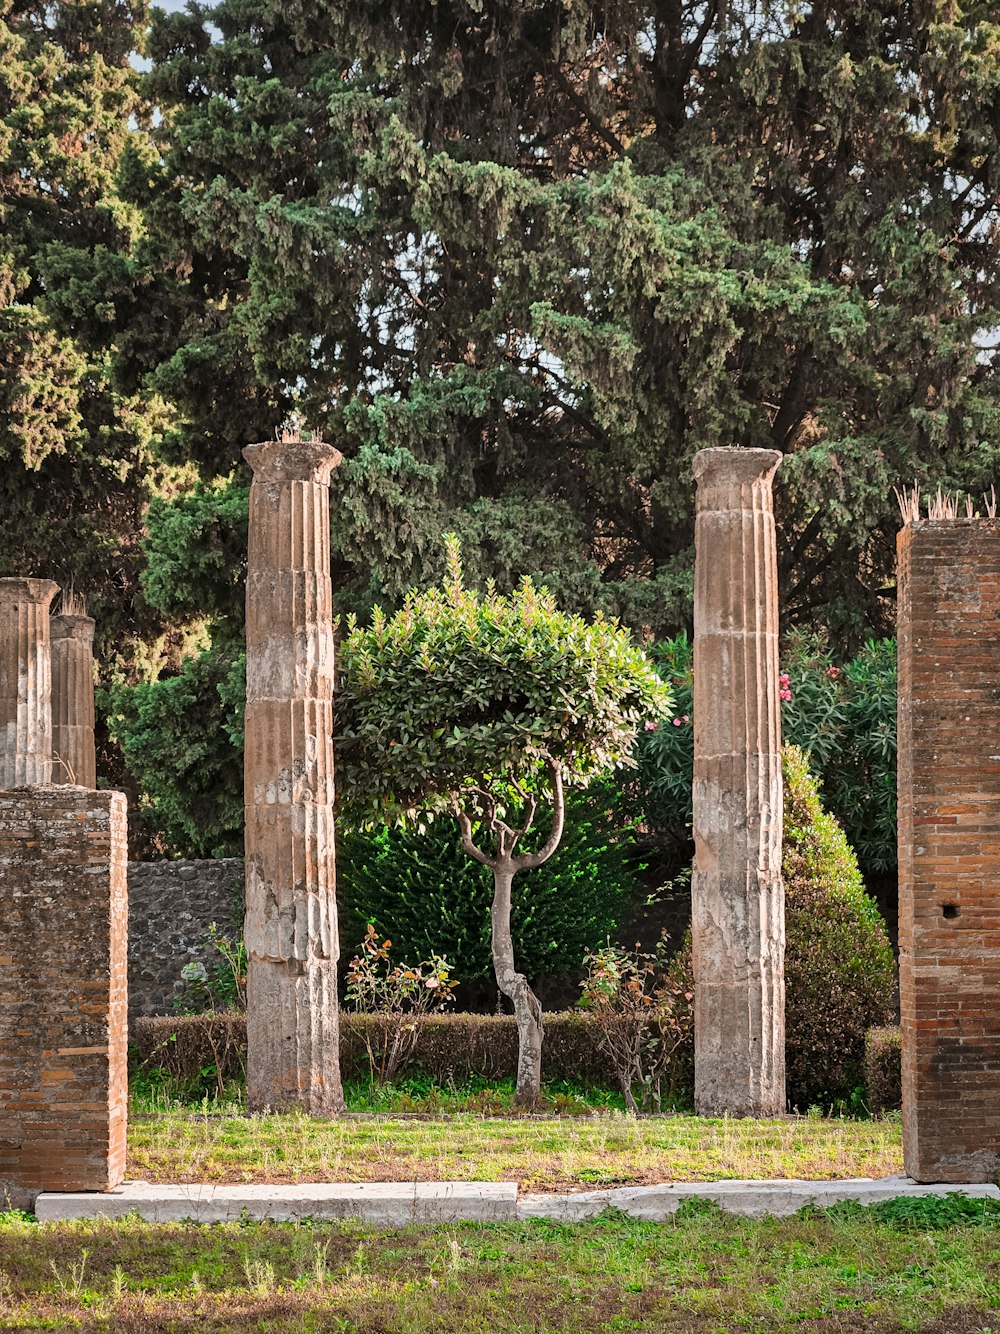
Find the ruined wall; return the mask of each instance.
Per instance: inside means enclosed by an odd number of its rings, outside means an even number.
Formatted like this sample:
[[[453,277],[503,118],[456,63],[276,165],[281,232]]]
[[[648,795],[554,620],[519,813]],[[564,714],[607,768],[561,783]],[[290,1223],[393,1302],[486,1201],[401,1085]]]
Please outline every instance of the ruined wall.
[[[982,1182],[1000,1173],[1000,611],[1000,522],[983,520],[917,521],[899,536],[899,906],[900,1000],[903,1043],[903,1120],[905,1170],[919,1181]]]
[[[67,786],[0,791],[0,1208],[5,1195],[16,1205],[43,1190],[108,1190],[121,1183],[125,1170],[127,1097],[126,982],[126,863],[127,829],[126,800],[122,794]]]
[[[182,967],[192,961],[208,962],[210,956],[204,944],[213,921],[222,933],[231,935],[242,926],[243,902],[243,858],[206,860],[165,860],[154,862],[132,862],[128,863],[129,933],[129,1022],[141,1015],[172,1014],[173,1000]]]

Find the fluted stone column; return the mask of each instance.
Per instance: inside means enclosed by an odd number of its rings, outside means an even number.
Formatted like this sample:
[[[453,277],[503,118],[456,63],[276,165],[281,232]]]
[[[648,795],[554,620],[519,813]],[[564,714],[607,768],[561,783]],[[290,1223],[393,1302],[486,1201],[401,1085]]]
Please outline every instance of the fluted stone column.
[[[338,935],[335,893],[332,687],[334,666],[329,533],[329,476],[342,457],[332,446],[316,441],[270,441],[243,450],[254,472],[250,496],[247,596],[247,694],[245,724],[245,788],[248,1101],[251,1110],[299,1108],[317,1116],[343,1109],[338,1043],[337,984]]]
[[[697,483],[694,627],[694,762],[693,817],[695,850],[692,890],[695,997],[695,1107],[703,1115],[767,1116],[785,1112],[784,1009],[784,899],[782,877],[782,797],[776,551],[771,485],[781,454],[772,450],[720,448],[698,452],[692,466]]]
[[[50,783],[52,746],[50,633],[49,608],[58,586],[49,580],[29,578],[2,578],[0,582],[0,790]]]
[[[50,619],[52,678],[52,783],[74,785],[96,789],[95,717],[93,663],[94,620],[87,615],[63,613]]]

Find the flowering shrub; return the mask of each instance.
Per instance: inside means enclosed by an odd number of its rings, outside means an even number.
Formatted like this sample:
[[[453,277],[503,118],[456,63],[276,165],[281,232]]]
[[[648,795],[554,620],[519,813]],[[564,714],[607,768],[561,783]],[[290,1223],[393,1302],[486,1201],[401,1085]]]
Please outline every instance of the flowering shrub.
[[[598,1043],[610,1060],[629,1111],[639,1111],[634,1092],[638,1087],[643,1108],[662,1109],[662,1078],[669,1069],[672,1076],[668,1093],[676,1092],[672,1058],[691,1029],[691,993],[670,976],[665,955],[666,937],[662,938],[656,953],[632,952],[611,945],[590,954],[583,960],[588,973],[581,985],[583,992],[580,1005],[594,1016]]]
[[[370,923],[358,954],[351,961],[347,974],[346,1005],[357,1011],[384,1016],[388,1022],[379,1030],[369,1028],[364,1031],[371,1077],[380,1085],[390,1082],[409,1060],[418,1041],[423,1020],[430,1012],[443,1009],[452,1002],[455,984],[450,975],[450,967],[445,957],[436,955],[415,965],[390,965],[391,940],[381,938]]]

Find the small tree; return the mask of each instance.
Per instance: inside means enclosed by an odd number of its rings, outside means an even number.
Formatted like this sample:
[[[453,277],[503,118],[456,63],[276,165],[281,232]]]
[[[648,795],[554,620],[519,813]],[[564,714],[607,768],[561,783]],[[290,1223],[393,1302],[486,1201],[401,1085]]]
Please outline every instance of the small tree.
[[[669,692],[644,654],[617,624],[599,617],[591,623],[558,611],[549,595],[526,579],[511,596],[499,595],[491,585],[484,596],[464,588],[457,540],[448,538],[447,575],[441,587],[408,594],[401,610],[388,620],[377,607],[369,629],[349,620],[339,659],[337,756],[341,802],[355,823],[418,823],[444,813],[457,821],[464,851],[493,872],[492,953],[497,985],[513,1005],[519,1032],[517,1104],[533,1105],[540,1091],[542,1033],[541,1008],[524,974],[517,970],[511,935],[511,905],[514,875],[541,865],[556,851],[564,827],[566,785],[586,787],[599,773],[630,762],[637,729],[646,719],[663,715],[669,707]],[[544,802],[551,806],[551,828],[538,847],[529,846],[536,815]],[[480,847],[485,832],[493,846]]]

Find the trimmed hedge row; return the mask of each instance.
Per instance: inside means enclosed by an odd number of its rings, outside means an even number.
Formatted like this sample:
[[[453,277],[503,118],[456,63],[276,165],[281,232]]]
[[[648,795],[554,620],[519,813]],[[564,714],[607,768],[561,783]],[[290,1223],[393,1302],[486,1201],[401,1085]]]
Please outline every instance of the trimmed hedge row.
[[[133,1068],[157,1068],[182,1081],[196,1079],[208,1067],[215,1067],[224,1080],[245,1076],[246,1032],[244,1015],[233,1014],[145,1017],[137,1021],[132,1051]],[[510,1078],[516,1067],[517,1031],[514,1016],[456,1014],[427,1016],[409,1069],[423,1073],[438,1084],[463,1083],[473,1076],[499,1081]],[[547,1082],[569,1081],[591,1087],[618,1087],[612,1068],[598,1044],[594,1018],[584,1012],[560,1012],[545,1014],[544,1076]],[[870,1028],[865,1037],[864,1074],[867,1106],[875,1117],[901,1107],[901,1048],[899,1027]],[[364,1079],[369,1073],[363,1032],[384,1029],[387,1020],[377,1015],[341,1013],[341,1066],[344,1079]]]
[[[206,1015],[147,1017],[136,1020],[132,1055],[134,1068],[160,1068],[181,1081],[197,1078],[207,1066],[215,1066],[221,1078],[236,1078],[245,1074],[246,1046],[245,1017],[238,1013]],[[498,1081],[512,1077],[516,1067],[518,1040],[514,1016],[458,1013],[425,1017],[409,1070],[419,1071],[440,1084],[460,1084],[475,1076]],[[549,1082],[571,1081],[582,1085],[617,1087],[613,1071],[598,1045],[594,1020],[584,1012],[557,1012],[544,1015],[544,1078]],[[388,1024],[384,1016],[340,1012],[340,1054],[343,1079],[365,1079],[370,1072],[364,1037],[365,1030],[375,1038]]]

